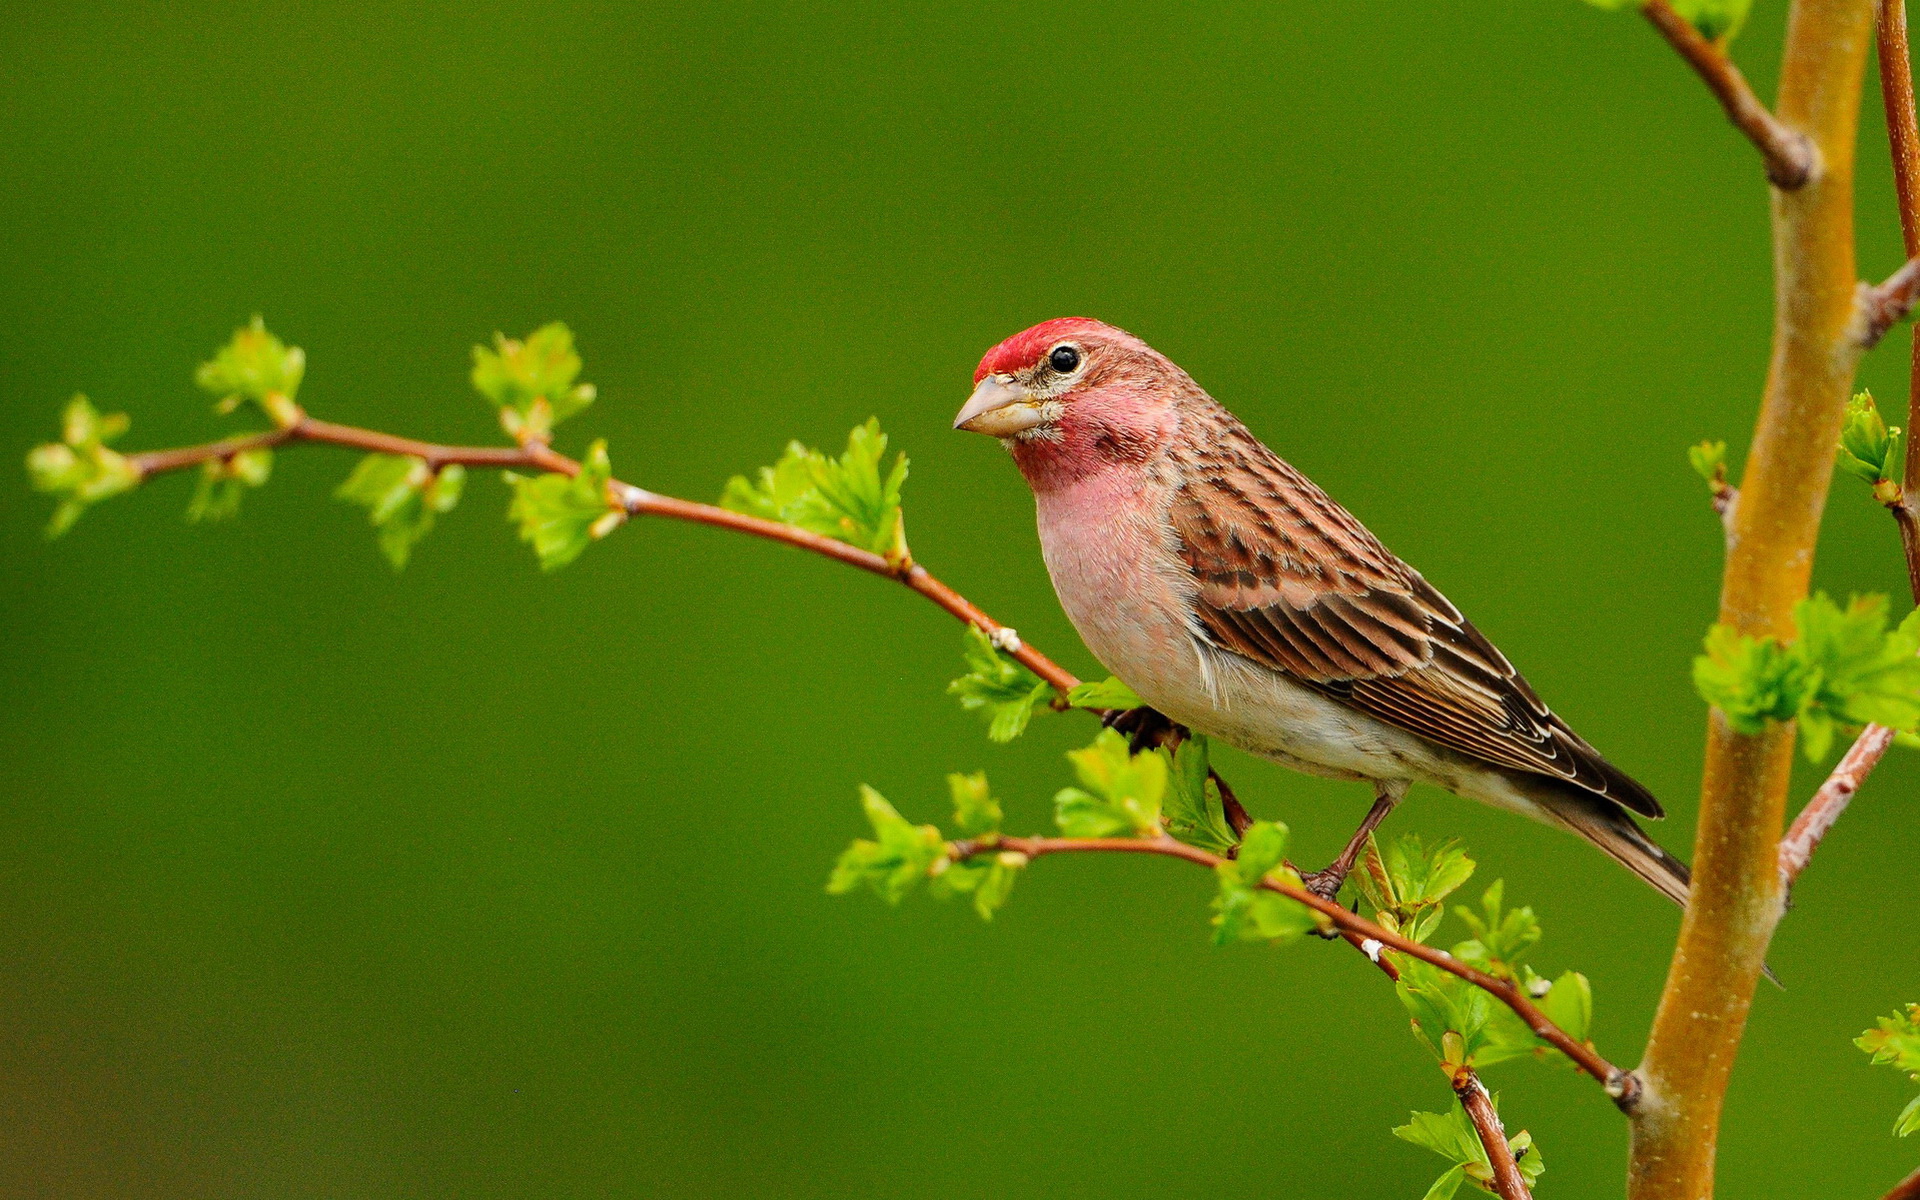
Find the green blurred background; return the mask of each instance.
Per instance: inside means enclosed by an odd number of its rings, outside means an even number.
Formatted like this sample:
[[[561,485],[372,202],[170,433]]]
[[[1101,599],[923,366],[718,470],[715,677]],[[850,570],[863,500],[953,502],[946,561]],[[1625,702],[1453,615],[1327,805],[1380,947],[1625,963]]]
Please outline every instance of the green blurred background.
[[[701,500],[794,437],[832,446],[873,413],[913,457],[908,524],[920,559],[1074,670],[1098,671],[1059,613],[1038,557],[1028,495],[997,446],[947,429],[985,347],[1044,317],[1089,313],[1137,331],[1184,366],[1470,611],[1572,723],[1669,802],[1668,845],[1689,847],[1703,714],[1686,674],[1718,588],[1719,535],[1681,449],[1704,435],[1744,443],[1765,365],[1770,303],[1765,193],[1755,157],[1644,23],[1568,1],[1507,5],[1365,4],[45,5],[16,12],[0,50],[1,445],[23,454],[76,389],[135,419],[129,447],[198,442],[229,428],[190,385],[191,367],[255,310],[311,357],[303,398],[318,415],[449,440],[498,438],[465,376],[469,343],[557,318],[573,324],[602,399],[561,440],[607,435],[624,478]],[[1017,828],[1039,830],[1087,721],[1052,717],[1004,749],[942,694],[958,663],[958,627],[907,592],[785,549],[698,528],[637,523],[548,579],[503,523],[506,489],[484,477],[395,579],[359,514],[328,499],[351,457],[319,448],[287,454],[235,526],[185,526],[185,477],[109,503],[51,546],[23,477],[0,489],[6,702],[0,719],[0,1194],[25,1197],[1419,1196],[1442,1164],[1386,1131],[1447,1092],[1383,981],[1343,949],[1208,946],[1205,875],[1167,862],[1058,860],[1035,867],[991,927],[960,906],[824,896],[832,856],[861,829],[853,788],[870,781],[919,820],[941,816],[946,770],[988,768]],[[1913,1163],[1888,1129],[1908,1090],[1848,1044],[1879,1013],[1920,994],[1911,906],[1915,763],[1887,764],[1796,894],[1729,1101],[1724,1194],[1878,1194]],[[1595,978],[1602,1049],[1635,1060],[1678,914],[1578,842],[1446,796],[1420,792],[1394,827],[1457,836],[1548,924],[1537,962]],[[1584,1080],[1521,1062],[1491,1072],[1510,1120],[1545,1146],[1551,1198],[1619,1193],[1625,1125]],[[1291,822],[1307,859],[1330,855],[1368,797],[1233,755],[1223,764],[1257,813]],[[1832,591],[1902,589],[1893,527],[1849,482],[1831,511],[1817,578]],[[1863,127],[1862,269],[1877,276],[1899,261],[1880,121]],[[1769,94],[1783,5],[1763,3],[1738,55]],[[1866,363],[1890,410],[1904,400],[1904,333]]]

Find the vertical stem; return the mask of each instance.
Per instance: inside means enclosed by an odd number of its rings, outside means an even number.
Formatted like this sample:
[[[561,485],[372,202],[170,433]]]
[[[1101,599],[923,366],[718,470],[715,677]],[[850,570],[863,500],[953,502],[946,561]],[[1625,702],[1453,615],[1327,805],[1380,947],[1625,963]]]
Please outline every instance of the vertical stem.
[[[1920,128],[1917,128],[1905,0],[1881,0],[1876,32],[1881,84],[1905,252],[1909,259],[1920,256]],[[1903,493],[1896,511],[1909,568],[1910,586],[1916,604],[1920,604],[1920,532],[1916,505],[1920,503],[1920,449],[1913,437],[1920,424],[1920,326],[1916,326],[1912,346]]]
[[[1719,619],[1740,633],[1790,638],[1792,605],[1804,596],[1857,352],[1848,336],[1856,282],[1852,221],[1854,148],[1861,81],[1874,12],[1873,0],[1793,0],[1787,34],[1777,115],[1810,138],[1818,151],[1819,172],[1802,189],[1772,192],[1776,303],[1772,360],[1729,542]],[[1791,726],[1777,725],[1758,735],[1738,735],[1716,711],[1709,720],[1693,890],[1641,1070],[1645,1093],[1635,1111],[1628,1191],[1632,1200],[1704,1200],[1712,1195],[1717,1132],[1726,1087],[1783,898],[1777,857],[1794,743]]]

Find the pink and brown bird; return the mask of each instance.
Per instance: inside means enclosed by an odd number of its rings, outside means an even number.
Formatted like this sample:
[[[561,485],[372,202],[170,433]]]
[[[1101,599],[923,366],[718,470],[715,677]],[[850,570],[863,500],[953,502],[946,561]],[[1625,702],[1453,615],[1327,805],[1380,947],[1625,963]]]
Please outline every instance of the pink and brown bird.
[[[1061,318],[1026,329],[987,352],[954,427],[1000,438],[1035,495],[1043,557],[1062,606],[1091,651],[1154,709],[1184,726],[1305,773],[1371,783],[1376,798],[1364,824],[1334,864],[1308,881],[1324,894],[1335,894],[1370,832],[1416,781],[1565,828],[1589,841],[1678,903],[1687,901],[1689,870],[1648,838],[1631,815],[1663,816],[1657,800],[1554,715],[1501,652],[1438,591],[1312,482],[1264,445],[1174,363],[1125,331],[1088,318]]]

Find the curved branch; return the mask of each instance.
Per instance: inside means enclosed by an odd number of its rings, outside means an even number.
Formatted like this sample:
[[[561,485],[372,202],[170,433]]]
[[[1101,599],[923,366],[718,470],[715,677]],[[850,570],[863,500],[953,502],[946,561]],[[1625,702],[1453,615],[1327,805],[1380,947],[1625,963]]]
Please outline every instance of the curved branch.
[[[1266,878],[1258,886],[1292,899],[1326,916],[1339,933],[1391,977],[1398,978],[1397,970],[1380,953],[1384,947],[1431,964],[1485,991],[1512,1010],[1534,1034],[1564,1054],[1584,1072],[1600,1082],[1619,1108],[1631,1112],[1638,1098],[1638,1080],[1600,1055],[1591,1045],[1575,1039],[1538,1008],[1517,985],[1472,967],[1444,952],[1402,936],[1312,892]],[[1004,835],[951,842],[950,853],[956,861],[992,851],[1010,851],[1033,858],[1062,853],[1134,853],[1171,857],[1214,869],[1228,860],[1171,838],[1124,838],[1013,837]]]
[[[1812,141],[1777,118],[1758,97],[1726,52],[1723,42],[1709,41],[1666,0],[1648,0],[1642,13],[1706,83],[1732,122],[1762,154],[1770,182],[1785,191],[1801,188],[1813,177],[1819,159]]]

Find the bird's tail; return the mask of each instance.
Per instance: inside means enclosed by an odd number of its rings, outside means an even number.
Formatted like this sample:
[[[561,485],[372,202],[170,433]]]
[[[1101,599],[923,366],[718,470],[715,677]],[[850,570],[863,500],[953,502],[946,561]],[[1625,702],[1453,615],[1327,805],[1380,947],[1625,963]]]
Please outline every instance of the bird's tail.
[[[1690,868],[1651,840],[1629,813],[1612,801],[1569,786],[1533,795],[1543,818],[1589,841],[1684,909],[1690,892]]]

